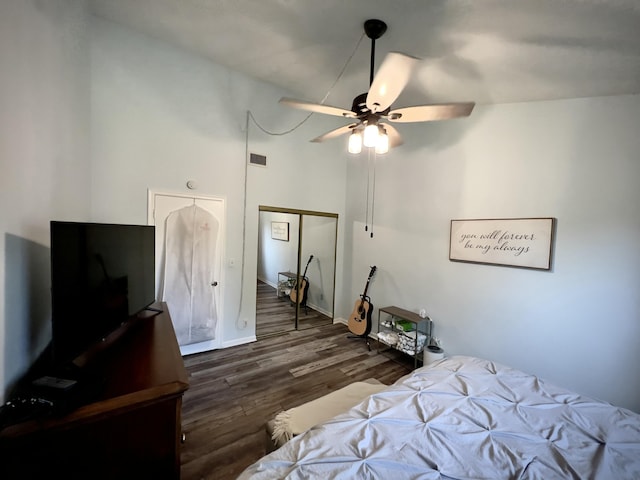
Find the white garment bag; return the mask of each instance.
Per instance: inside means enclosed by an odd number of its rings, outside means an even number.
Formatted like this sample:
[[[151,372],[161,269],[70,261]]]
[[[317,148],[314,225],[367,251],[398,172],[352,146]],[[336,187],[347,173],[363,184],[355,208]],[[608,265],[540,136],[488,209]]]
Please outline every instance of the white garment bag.
[[[165,247],[163,288],[162,297],[169,307],[179,345],[187,345],[215,339],[217,319],[217,293],[215,276],[216,268],[216,253],[219,241],[220,222],[212,213],[193,204],[174,211],[167,216],[165,226]]]

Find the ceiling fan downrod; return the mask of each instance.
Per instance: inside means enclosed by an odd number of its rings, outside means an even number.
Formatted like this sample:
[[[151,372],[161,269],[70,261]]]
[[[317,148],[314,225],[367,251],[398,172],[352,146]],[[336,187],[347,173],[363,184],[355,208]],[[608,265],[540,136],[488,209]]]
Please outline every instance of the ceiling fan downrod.
[[[374,76],[375,46],[375,41],[379,38],[386,32],[387,28],[386,23],[380,20],[376,19],[370,19],[364,22],[364,29],[367,37],[371,39],[371,46],[370,69],[370,86],[373,82]]]

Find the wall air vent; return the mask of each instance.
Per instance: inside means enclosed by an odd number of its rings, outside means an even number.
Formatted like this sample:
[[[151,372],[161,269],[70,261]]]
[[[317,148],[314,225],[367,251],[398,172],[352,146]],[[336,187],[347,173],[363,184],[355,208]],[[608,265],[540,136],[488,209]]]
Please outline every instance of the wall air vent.
[[[267,156],[251,153],[249,162],[250,164],[265,167],[267,166]]]

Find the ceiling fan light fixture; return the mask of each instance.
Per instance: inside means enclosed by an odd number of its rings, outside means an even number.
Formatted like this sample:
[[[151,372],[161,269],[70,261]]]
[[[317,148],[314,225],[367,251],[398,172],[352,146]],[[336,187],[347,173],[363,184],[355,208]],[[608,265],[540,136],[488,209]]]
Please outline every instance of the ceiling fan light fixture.
[[[362,135],[360,131],[355,130],[349,135],[348,148],[348,152],[352,154],[357,154],[361,153],[362,149],[363,142]]]
[[[385,129],[381,126],[379,126],[379,131],[376,143],[375,150],[376,154],[384,154],[388,153],[389,149],[389,138]]]
[[[369,121],[366,126],[364,130],[364,135],[363,142],[364,146],[369,147],[375,147],[377,143],[378,135],[378,125],[373,121]]]

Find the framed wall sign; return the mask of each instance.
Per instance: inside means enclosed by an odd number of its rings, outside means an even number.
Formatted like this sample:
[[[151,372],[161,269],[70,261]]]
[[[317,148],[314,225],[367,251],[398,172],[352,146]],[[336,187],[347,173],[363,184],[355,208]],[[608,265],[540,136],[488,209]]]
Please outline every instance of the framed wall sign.
[[[289,241],[289,222],[271,222],[271,238],[277,240],[285,241]]]
[[[455,261],[518,267],[547,270],[551,269],[551,258],[554,224],[554,218],[509,218],[507,219],[487,219],[451,220],[449,259]]]

